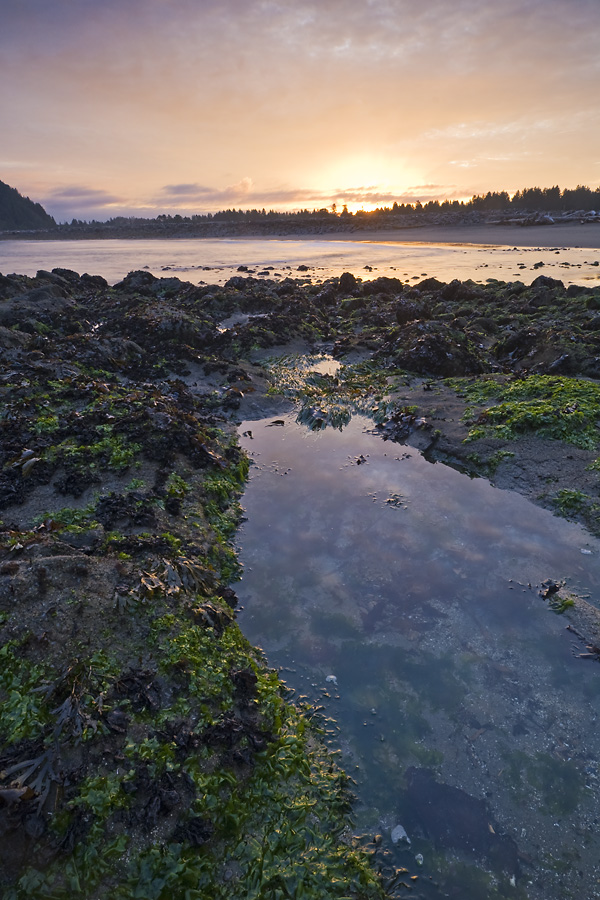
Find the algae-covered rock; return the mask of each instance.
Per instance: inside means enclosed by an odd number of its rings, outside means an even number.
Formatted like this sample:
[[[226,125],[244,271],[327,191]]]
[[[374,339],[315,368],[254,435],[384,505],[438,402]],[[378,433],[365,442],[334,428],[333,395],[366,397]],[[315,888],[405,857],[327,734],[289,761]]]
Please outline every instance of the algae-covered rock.
[[[240,571],[232,543],[248,463],[236,443],[233,416],[294,403],[311,427],[341,427],[357,412],[370,415],[383,439],[404,441],[417,429],[429,453],[465,458],[479,442],[491,446],[485,472],[523,462],[505,443],[533,435],[589,454],[591,480],[597,443],[596,373],[600,350],[593,296],[539,278],[535,285],[424,281],[411,289],[395,278],[363,283],[350,274],[315,286],[307,279],[261,280],[236,274],[224,287],[195,285],[136,271],[112,288],[101,278],[60,268],[31,277],[0,276],[0,852],[0,891],[5,898],[207,898],[300,896],[372,898],[383,896],[380,880],[350,838],[348,778],[335,766],[302,711],[287,703],[284,685],[237,628],[233,584]],[[449,375],[470,378],[443,386],[443,397],[470,392],[468,422],[459,423],[466,406],[445,422],[434,380]],[[307,363],[331,351],[345,363],[337,373],[314,372]],[[266,369],[264,348],[295,352]],[[481,850],[512,854],[509,844]],[[486,810],[471,804],[477,822]],[[441,789],[430,779],[425,786],[435,794]]]
[[[15,327],[0,332],[12,356],[0,374],[0,889],[3,898],[217,898],[294,895],[302,884],[305,897],[383,897],[379,879],[348,837],[349,785],[301,712],[286,702],[284,685],[242,634],[235,620],[236,596],[230,585],[240,574],[231,540],[241,513],[238,501],[248,468],[226,413],[230,377],[251,387],[251,374],[214,354],[215,320],[194,288],[135,272],[113,290],[103,282],[59,270],[9,284],[18,297],[0,302]],[[26,352],[33,336],[22,330],[34,304],[44,314],[39,355]]]

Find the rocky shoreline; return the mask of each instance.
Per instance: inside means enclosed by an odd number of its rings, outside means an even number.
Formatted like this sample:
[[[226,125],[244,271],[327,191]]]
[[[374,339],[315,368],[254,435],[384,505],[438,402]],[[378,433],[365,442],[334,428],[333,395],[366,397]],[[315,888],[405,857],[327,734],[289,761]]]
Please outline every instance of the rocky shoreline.
[[[287,704],[283,685],[235,624],[237,560],[232,546],[248,464],[236,442],[235,423],[296,405],[309,427],[323,427],[358,409],[371,415],[384,439],[410,443],[431,456],[523,494],[599,534],[600,289],[570,286],[541,275],[527,288],[522,283],[424,282],[411,286],[391,277],[362,282],[349,274],[321,283],[235,276],[224,287],[192,284],[135,271],[111,288],[103,278],[57,268],[34,277],[0,276],[1,417],[0,524],[0,881],[5,897],[130,897],[134,887],[146,897],[291,897],[300,882],[307,897],[383,897],[383,882],[349,836],[350,791],[303,712]],[[301,354],[326,353],[344,363],[339,374],[285,383],[265,362],[274,353]],[[588,604],[573,627],[596,651],[595,608]],[[400,873],[384,871],[391,884]]]
[[[221,218],[203,220],[199,217],[164,216],[153,219],[130,218],[101,222],[74,222],[44,229],[27,230],[19,229],[0,230],[0,240],[23,240],[56,241],[146,239],[285,238],[347,240],[421,241],[445,243],[465,242],[530,246],[569,246],[600,247],[600,215],[593,211],[577,210],[549,215],[535,210],[525,210],[517,214],[477,211],[438,213],[419,211],[394,215],[370,213],[347,217],[331,215],[325,210],[305,217]]]

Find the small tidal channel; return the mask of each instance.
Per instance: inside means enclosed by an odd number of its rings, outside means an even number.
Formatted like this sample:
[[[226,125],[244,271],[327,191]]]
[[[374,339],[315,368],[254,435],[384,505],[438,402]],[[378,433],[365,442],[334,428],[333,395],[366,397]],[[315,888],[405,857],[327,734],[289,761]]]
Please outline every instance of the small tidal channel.
[[[383,441],[369,432],[372,423],[357,415],[343,431],[309,432],[289,415],[276,426],[268,419],[241,424],[241,442],[255,463],[243,501],[247,520],[238,537],[244,574],[237,591],[244,609],[240,616],[242,628],[300,698],[324,707],[323,715],[330,718],[329,741],[341,749],[341,764],[357,782],[357,833],[381,834],[381,860],[409,871],[404,876],[411,898],[525,898],[551,900],[600,897],[600,847],[598,794],[600,787],[600,671],[596,662],[575,658],[581,650],[563,617],[550,611],[538,592],[544,579],[567,580],[568,589],[592,599],[600,597],[600,543],[577,525],[556,518],[519,496],[426,460],[413,448]]]

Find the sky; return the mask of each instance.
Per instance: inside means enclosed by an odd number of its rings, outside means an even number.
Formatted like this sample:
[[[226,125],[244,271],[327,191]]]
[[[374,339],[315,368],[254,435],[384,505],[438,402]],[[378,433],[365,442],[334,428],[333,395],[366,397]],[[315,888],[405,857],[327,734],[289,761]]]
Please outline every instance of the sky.
[[[350,210],[433,199],[467,199],[482,192],[553,186],[600,186],[600,0],[0,0],[0,179],[40,203],[59,221],[105,219],[120,215],[195,214],[229,208],[312,209],[347,204]]]

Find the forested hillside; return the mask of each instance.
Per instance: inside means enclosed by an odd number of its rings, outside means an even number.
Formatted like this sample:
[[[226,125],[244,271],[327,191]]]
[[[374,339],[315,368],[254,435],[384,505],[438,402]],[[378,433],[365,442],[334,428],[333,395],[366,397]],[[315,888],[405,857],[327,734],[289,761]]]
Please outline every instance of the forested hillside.
[[[28,198],[21,195],[19,191],[0,181],[0,230],[28,230],[45,229],[56,226],[55,221],[43,208],[39,203],[35,203]]]

